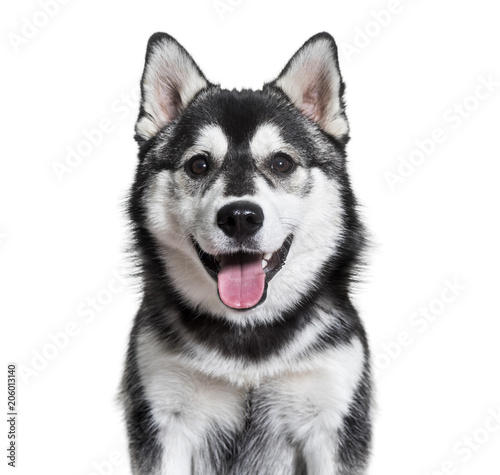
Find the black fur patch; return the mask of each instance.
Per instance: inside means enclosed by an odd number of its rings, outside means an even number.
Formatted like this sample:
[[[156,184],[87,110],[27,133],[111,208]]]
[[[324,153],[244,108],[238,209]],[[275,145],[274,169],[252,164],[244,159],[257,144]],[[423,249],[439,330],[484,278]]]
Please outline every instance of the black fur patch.
[[[370,409],[372,401],[372,397],[370,383],[370,373],[368,360],[366,360],[364,374],[355,392],[353,401],[350,406],[349,412],[345,417],[341,428],[338,435],[338,461],[341,468],[341,475],[349,475],[357,473],[366,468],[371,447],[372,426]]]
[[[136,355],[137,343],[136,324],[132,333],[127,355],[126,368],[123,378],[121,391],[127,413],[127,427],[129,442],[129,449],[132,463],[132,467],[140,473],[150,473],[161,464],[162,442],[149,404],[145,396],[137,364],[137,355]]]

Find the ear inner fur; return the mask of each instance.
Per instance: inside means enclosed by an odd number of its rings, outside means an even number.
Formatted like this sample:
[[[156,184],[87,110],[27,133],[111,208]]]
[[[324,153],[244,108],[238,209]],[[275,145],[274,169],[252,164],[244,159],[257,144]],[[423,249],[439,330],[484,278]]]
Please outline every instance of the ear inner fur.
[[[173,38],[163,33],[157,33],[151,37],[148,43],[145,65],[141,83],[141,105],[140,112],[136,126],[136,138],[141,142],[149,139],[156,135],[164,126],[176,119],[194,97],[202,90],[210,85],[199,68],[186,50]]]
[[[317,123],[323,130],[344,144],[348,140],[349,126],[345,115],[343,98],[344,86],[338,64],[337,50],[336,45],[332,37],[324,32],[313,37],[302,46],[291,59],[277,79],[269,84],[282,90],[299,110],[310,119]]]

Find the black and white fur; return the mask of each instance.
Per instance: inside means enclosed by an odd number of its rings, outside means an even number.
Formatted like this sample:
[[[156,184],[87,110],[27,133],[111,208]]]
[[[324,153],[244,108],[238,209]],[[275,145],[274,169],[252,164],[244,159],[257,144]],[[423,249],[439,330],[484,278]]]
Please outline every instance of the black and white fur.
[[[158,32],[149,40],[142,82],[142,102],[136,128],[140,159],[129,202],[135,249],[143,286],[143,299],[131,335],[122,387],[133,474],[172,475],[352,475],[365,473],[371,439],[371,390],[368,348],[365,332],[348,294],[366,241],[346,169],[345,149],[349,132],[343,101],[344,86],[338,64],[337,49],[333,38],[324,32],[311,38],[296,53],[275,81],[265,84],[262,90],[227,91],[207,81],[188,53],[172,37]],[[281,259],[272,280],[266,277],[266,289],[259,304],[243,310],[226,306],[219,296],[217,283],[202,261],[202,254],[216,259],[236,253],[256,253],[265,257],[278,252],[292,235],[287,257]],[[222,207],[236,203],[260,207],[264,220],[252,238],[235,238],[224,233],[216,218]],[[193,158],[203,156],[209,171],[195,177],[188,170]],[[284,154],[294,167],[286,173],[277,172],[274,159]]]

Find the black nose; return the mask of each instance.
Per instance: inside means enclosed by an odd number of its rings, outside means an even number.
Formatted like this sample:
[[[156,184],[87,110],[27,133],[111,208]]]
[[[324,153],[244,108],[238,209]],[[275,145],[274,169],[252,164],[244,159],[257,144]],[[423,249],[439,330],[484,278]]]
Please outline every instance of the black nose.
[[[262,226],[264,219],[263,211],[259,206],[254,203],[243,201],[228,204],[222,207],[217,214],[217,221],[218,225],[227,236],[240,239],[253,236]]]

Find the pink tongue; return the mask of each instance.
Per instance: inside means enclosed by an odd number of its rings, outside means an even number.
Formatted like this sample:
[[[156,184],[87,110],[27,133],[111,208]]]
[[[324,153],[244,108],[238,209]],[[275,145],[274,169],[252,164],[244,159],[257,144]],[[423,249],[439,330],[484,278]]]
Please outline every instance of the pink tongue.
[[[220,298],[227,306],[238,309],[245,308],[250,308],[254,306],[261,300],[265,287],[265,274],[262,268],[262,256],[257,254],[246,254],[240,253],[233,255],[223,257],[221,263],[221,269],[218,275],[218,289]]]

